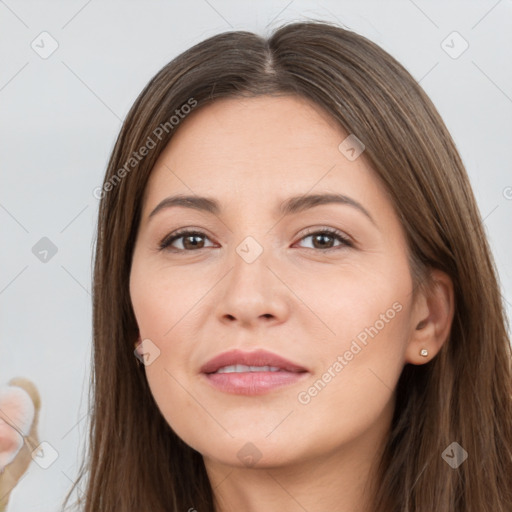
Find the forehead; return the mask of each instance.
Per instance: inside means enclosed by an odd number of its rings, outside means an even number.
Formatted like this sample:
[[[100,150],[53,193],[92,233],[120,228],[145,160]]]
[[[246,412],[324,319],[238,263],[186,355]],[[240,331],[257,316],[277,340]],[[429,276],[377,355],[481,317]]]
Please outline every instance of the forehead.
[[[291,195],[330,191],[355,195],[361,200],[372,192],[379,193],[378,184],[363,156],[351,162],[339,149],[339,145],[348,135],[330,115],[317,105],[306,99],[295,96],[260,96],[252,98],[233,98],[217,100],[194,111],[180,123],[177,130],[157,161],[151,173],[145,195],[146,211],[171,192],[216,196],[221,202],[267,201],[270,195],[283,199]]]
[[[323,149],[317,146],[334,145],[343,135],[343,131],[331,117],[317,105],[303,98],[291,96],[260,96],[252,98],[233,98],[218,100],[191,113],[181,124],[164,152],[173,154],[175,159],[183,158],[183,154],[193,149],[200,157],[204,154],[224,159],[240,157],[252,157],[261,160],[268,159],[269,154],[283,158],[285,149],[294,149],[295,154],[310,154],[314,156]],[[294,156],[288,155],[290,159]]]

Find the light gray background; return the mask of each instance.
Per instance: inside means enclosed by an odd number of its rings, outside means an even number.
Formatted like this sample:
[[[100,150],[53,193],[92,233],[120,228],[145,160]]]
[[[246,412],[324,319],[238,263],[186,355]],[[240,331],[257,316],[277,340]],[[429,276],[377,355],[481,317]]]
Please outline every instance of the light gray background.
[[[0,193],[1,250],[0,255],[0,386],[15,376],[26,376],[38,386],[42,399],[39,435],[56,449],[59,456],[47,470],[32,462],[26,475],[12,493],[8,512],[55,512],[75,475],[87,432],[87,391],[90,374],[92,253],[98,202],[91,191],[101,184],[109,156],[122,121],[141,89],[162,66],[188,47],[221,31],[244,29],[265,34],[283,22],[311,18],[335,21],[370,38],[399,60],[422,85],[439,110],[453,136],[469,173],[498,267],[509,316],[512,308],[511,220],[512,204],[511,142],[512,132],[511,0],[453,2],[417,0],[386,1],[284,1],[242,2],[223,0],[176,2],[150,1],[26,1],[0,0],[0,107],[1,188]],[[31,250],[42,237],[50,238],[58,252],[46,262],[40,261]],[[59,45],[56,51],[44,60],[31,46],[50,48],[51,39],[39,35],[46,30]],[[458,53],[465,43],[451,32],[456,31],[469,43],[469,49],[454,59],[445,50]]]

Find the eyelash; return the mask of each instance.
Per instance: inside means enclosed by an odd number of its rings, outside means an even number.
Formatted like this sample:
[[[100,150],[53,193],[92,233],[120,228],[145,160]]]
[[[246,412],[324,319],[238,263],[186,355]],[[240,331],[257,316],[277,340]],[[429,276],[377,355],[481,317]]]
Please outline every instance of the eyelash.
[[[167,250],[167,251],[176,253],[183,252],[195,252],[207,248],[205,247],[194,250],[178,249],[169,247],[174,241],[184,237],[187,235],[191,236],[192,235],[208,238],[206,234],[197,230],[181,229],[171,234],[164,238],[159,244],[158,249],[161,251]],[[302,236],[300,241],[313,235],[322,234],[331,236],[337,239],[341,242],[341,246],[324,249],[306,248],[307,249],[315,250],[325,252],[341,249],[345,247],[354,247],[353,242],[341,232],[332,228],[323,228],[319,229],[312,229]]]

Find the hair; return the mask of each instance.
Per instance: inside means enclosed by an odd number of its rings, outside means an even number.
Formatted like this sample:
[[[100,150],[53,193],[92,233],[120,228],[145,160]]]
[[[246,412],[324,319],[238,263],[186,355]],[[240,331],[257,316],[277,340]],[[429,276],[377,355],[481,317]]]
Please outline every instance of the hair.
[[[415,290],[424,287],[433,268],[446,272],[454,284],[454,315],[449,336],[436,357],[424,365],[405,364],[397,384],[395,408],[390,432],[375,471],[371,510],[390,512],[511,512],[512,506],[512,351],[507,331],[508,325],[497,279],[497,272],[465,168],[447,128],[430,99],[406,69],[380,47],[364,37],[323,20],[286,23],[266,38],[246,31],[233,31],[215,35],[189,48],[162,68],[145,86],[128,113],[116,141],[107,168],[99,207],[93,279],[93,369],[90,387],[90,425],[88,454],[63,504],[88,472],[84,499],[78,499],[85,512],[184,511],[192,507],[199,512],[215,511],[214,496],[201,455],[177,437],[161,414],[132,349],[139,333],[129,295],[129,275],[145,188],[155,162],[179,126],[168,120],[194,103],[196,109],[222,98],[244,98],[262,95],[292,95],[311,100],[331,116],[343,130],[365,143],[364,157],[383,184],[402,225],[407,241]],[[456,440],[468,452],[468,458],[455,470],[443,460],[442,453]],[[132,156],[151,140],[155,145],[133,165]]]

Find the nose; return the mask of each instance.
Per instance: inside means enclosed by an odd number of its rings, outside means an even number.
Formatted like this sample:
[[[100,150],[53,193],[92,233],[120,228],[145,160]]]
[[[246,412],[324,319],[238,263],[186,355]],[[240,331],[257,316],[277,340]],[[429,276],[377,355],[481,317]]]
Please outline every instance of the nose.
[[[217,314],[223,323],[232,323],[237,322],[244,327],[256,327],[261,324],[278,324],[284,322],[289,315],[291,293],[283,282],[280,272],[267,256],[266,249],[251,262],[251,258],[245,258],[242,251],[242,256],[236,251],[230,261],[231,265],[230,270],[223,280],[221,292],[218,296]]]

